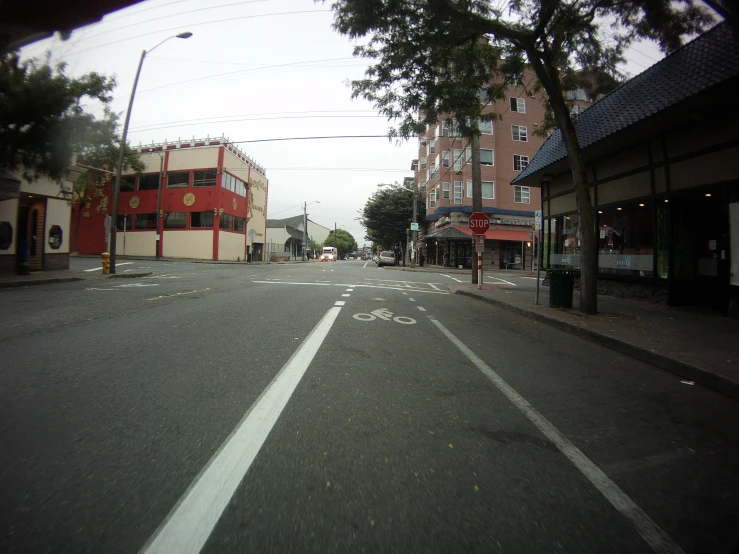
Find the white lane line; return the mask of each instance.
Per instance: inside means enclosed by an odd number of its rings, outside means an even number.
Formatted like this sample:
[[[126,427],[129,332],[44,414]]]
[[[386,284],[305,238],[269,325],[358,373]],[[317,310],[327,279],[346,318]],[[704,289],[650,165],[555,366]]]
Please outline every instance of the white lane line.
[[[635,529],[654,551],[661,554],[682,554],[683,550],[627,495],[597,466],[524,398],[451,332],[437,320],[429,316],[433,324],[489,379],[573,464],[610,503],[628,520],[634,525]]]
[[[365,265],[364,263],[363,269],[366,268],[369,263],[369,259],[368,261],[366,261]]]
[[[435,290],[442,290],[438,288],[435,284],[431,283],[427,283],[429,286]]]
[[[495,279],[502,282],[513,286],[517,286],[517,285],[509,281],[504,280],[499,278],[493,277],[487,277],[490,278]]]
[[[442,274],[442,276],[452,279],[459,283],[464,282],[464,281],[451,276],[450,275]]]
[[[402,292],[402,294],[407,296],[408,293],[406,292]]]
[[[303,282],[295,282],[273,281],[264,281],[256,280],[252,283],[271,284],[279,284],[302,285],[308,285],[325,286],[329,286],[331,283],[315,282],[311,283]]]
[[[536,277],[532,277],[531,277],[524,276],[519,278],[528,279],[536,280],[538,278]],[[543,277],[539,278],[543,281],[545,278]]]
[[[346,293],[341,295],[343,296],[341,297],[350,297],[351,295]]]
[[[427,310],[423,307],[419,306],[416,307],[420,310],[419,311],[425,312]]]
[[[409,296],[408,300],[412,302],[415,302],[415,299],[414,298],[410,298]]]
[[[117,268],[120,266],[126,265],[130,265],[135,263],[137,262],[123,262],[121,263],[116,263],[115,267]],[[82,270],[85,272],[102,271],[102,265],[101,267]]]
[[[347,303],[344,301],[336,301],[334,305],[335,306],[343,306]]]
[[[353,288],[350,288],[346,289],[346,292],[353,292],[354,289]]]
[[[320,282],[293,282],[281,281],[259,280],[255,280],[251,283],[253,283],[287,285],[308,285],[335,286],[359,288],[373,288],[391,290],[398,290],[402,291],[407,289],[396,286],[390,285],[355,284]],[[450,293],[446,291],[440,290],[439,291],[413,288],[413,292],[426,294],[449,295]]]
[[[331,307],[253,405],[181,498],[162,524],[141,550],[141,554],[167,553],[196,554],[201,550],[241,481],[251,465],[297,386],[336,320],[342,308]]]

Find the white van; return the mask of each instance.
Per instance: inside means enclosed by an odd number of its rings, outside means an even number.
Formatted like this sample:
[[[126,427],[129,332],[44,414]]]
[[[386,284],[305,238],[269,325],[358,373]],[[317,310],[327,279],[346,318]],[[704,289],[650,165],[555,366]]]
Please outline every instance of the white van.
[[[338,257],[338,252],[337,248],[333,247],[324,247],[321,254],[320,258],[319,258],[321,262],[327,261],[331,262],[333,261],[337,261]]]

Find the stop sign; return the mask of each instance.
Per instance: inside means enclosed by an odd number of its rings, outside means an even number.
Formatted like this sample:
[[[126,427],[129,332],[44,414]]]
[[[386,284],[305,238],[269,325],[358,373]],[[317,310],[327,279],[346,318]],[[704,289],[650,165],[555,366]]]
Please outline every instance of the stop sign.
[[[468,225],[470,229],[474,235],[484,235],[490,226],[490,221],[487,215],[481,212],[474,212],[469,218]]]

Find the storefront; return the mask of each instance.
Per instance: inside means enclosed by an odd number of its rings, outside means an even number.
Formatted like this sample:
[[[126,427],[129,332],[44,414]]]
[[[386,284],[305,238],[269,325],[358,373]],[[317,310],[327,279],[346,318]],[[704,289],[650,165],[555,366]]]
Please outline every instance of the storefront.
[[[598,253],[599,293],[647,299],[676,306],[693,305],[719,310],[725,314],[736,313],[739,300],[739,166],[735,161],[739,155],[739,112],[735,100],[739,76],[739,39],[722,23],[596,103],[574,122],[583,149],[594,212]],[[579,268],[583,238],[567,156],[560,133],[555,131],[513,184],[542,187],[544,268]],[[701,82],[702,90],[678,86],[683,82]],[[614,129],[614,114],[621,114],[618,129]],[[642,106],[647,90],[650,106]],[[623,106],[633,106],[625,115]]]

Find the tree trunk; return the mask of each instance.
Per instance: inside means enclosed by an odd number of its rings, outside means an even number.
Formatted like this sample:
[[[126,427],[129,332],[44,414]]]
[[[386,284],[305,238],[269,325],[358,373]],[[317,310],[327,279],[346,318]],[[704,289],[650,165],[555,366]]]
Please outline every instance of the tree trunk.
[[[527,48],[527,56],[548,96],[556,120],[559,125],[568,156],[568,161],[573,181],[579,218],[580,238],[581,243],[580,254],[581,289],[579,310],[586,314],[593,315],[597,313],[597,287],[598,261],[597,242],[595,232],[595,213],[592,203],[584,160],[568,107],[565,102],[557,68],[546,62],[534,48]]]
[[[573,124],[563,100],[552,102],[555,115],[559,123],[566,148],[574,186],[579,219],[580,239],[581,243],[580,254],[581,285],[579,310],[583,313],[593,315],[597,313],[597,291],[598,257],[595,224],[595,211],[593,207],[584,159],[578,142]]]
[[[470,141],[471,147],[472,177],[472,212],[482,212],[481,168],[480,149],[480,137],[476,132]],[[477,263],[472,263],[471,276],[473,284],[478,284],[478,278]],[[476,123],[474,126],[475,131],[479,130]]]

